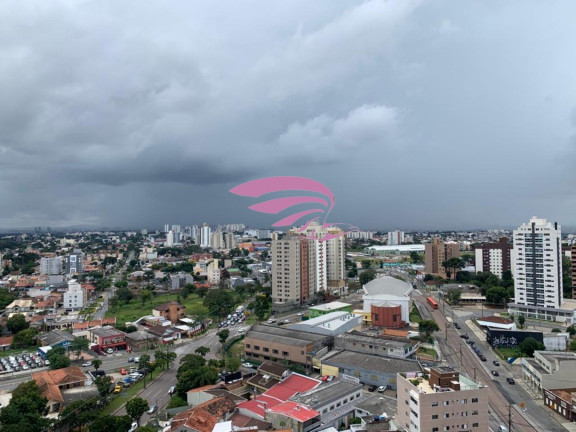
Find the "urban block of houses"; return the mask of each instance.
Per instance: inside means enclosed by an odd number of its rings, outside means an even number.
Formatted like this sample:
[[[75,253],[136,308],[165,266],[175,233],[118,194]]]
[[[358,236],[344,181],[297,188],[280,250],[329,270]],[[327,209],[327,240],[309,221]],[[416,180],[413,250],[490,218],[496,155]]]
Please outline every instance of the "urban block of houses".
[[[236,404],[232,399],[225,397],[219,397],[207,401],[201,404],[186,410],[173,417],[169,432],[212,432],[217,424],[222,421],[227,422],[236,409]]]

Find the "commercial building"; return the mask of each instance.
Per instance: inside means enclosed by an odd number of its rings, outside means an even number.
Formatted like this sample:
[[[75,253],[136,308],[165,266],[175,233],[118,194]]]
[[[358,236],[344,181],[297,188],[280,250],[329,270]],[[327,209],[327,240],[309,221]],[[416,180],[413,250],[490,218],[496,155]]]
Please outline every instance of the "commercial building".
[[[87,302],[87,291],[75,280],[77,279],[73,279],[68,282],[68,287],[67,291],[63,294],[63,307],[67,310],[79,310],[83,309]]]
[[[522,379],[534,389],[538,391],[542,391],[542,389],[563,389],[576,388],[576,375],[573,373],[576,369],[576,354],[571,352],[541,351],[534,351],[534,358],[522,358]]]
[[[353,332],[341,334],[334,338],[334,350],[346,350],[364,354],[369,354],[400,358],[408,358],[415,354],[418,350],[420,344],[418,341],[391,337],[389,336],[370,336],[360,332],[354,331]]]
[[[556,222],[549,222],[545,219],[532,217],[529,222],[523,224],[513,232],[514,246],[514,263],[515,303],[519,305],[527,305],[542,308],[561,308],[563,293],[561,231],[560,225]]]
[[[361,328],[362,322],[362,317],[346,312],[341,311],[339,312],[334,312],[307,320],[285,326],[288,329],[323,335],[334,336],[356,329]]]
[[[460,247],[458,243],[452,242],[443,243],[439,238],[435,238],[431,243],[425,243],[425,273],[445,277],[447,276],[444,267],[442,267],[442,263],[452,258],[460,257]]]
[[[407,372],[421,369],[417,361],[390,357],[384,357],[380,355],[364,354],[360,355],[356,352],[345,350],[343,351],[333,351],[324,356],[321,360],[321,373],[324,375],[333,375],[341,378],[345,376],[355,378],[364,384],[383,386],[396,390],[396,374],[400,372]]]
[[[488,388],[478,383],[449,367],[437,367],[429,369],[429,376],[421,373],[399,373],[397,378],[398,382],[396,422],[402,427],[411,432],[471,431],[486,432],[489,426]]]
[[[566,389],[543,389],[543,399],[545,405],[571,422],[576,421],[576,388],[570,388]]]
[[[513,248],[506,237],[504,237],[499,239],[499,241],[494,243],[486,243],[475,249],[475,260],[476,272],[489,272],[501,278],[504,271],[512,270],[511,261],[511,256]]]
[[[404,327],[408,324],[402,320],[402,309],[401,305],[385,301],[378,303],[372,303],[370,312],[371,324],[376,327],[395,328],[400,328]]]
[[[387,307],[394,306],[401,306],[401,320],[404,322],[409,322],[409,317],[411,302],[410,295],[413,289],[412,285],[404,281],[388,276],[385,276],[374,279],[363,286],[364,293],[363,298],[363,311],[372,314],[372,304],[380,308],[385,302]],[[380,321],[380,316],[377,317]]]
[[[56,275],[62,273],[63,268],[62,257],[58,256],[56,257],[42,257],[40,261],[40,275]],[[1,265],[1,260],[0,263]]]
[[[352,304],[336,301],[332,302],[308,307],[308,313],[311,319],[323,315],[338,311],[345,312],[352,312]]]
[[[311,367],[314,356],[328,351],[333,345],[333,337],[329,336],[316,334],[274,326],[258,325],[254,325],[247,333],[244,340],[245,350],[245,355],[250,358],[260,361],[265,360],[285,360]]]

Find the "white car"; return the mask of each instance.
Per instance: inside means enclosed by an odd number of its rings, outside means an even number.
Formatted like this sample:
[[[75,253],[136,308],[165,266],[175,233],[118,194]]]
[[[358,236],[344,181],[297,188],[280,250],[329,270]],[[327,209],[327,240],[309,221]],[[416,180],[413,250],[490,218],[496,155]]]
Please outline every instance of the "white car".
[[[138,429],[138,424],[135,422],[133,422],[128,432],[132,432],[136,431],[137,427]]]
[[[92,362],[90,361],[86,361],[88,362],[85,362],[81,365],[84,367],[88,367],[92,365]]]
[[[243,365],[241,366],[248,368],[254,368],[254,365],[250,364],[252,363],[245,362],[241,364]]]
[[[112,348],[109,348],[105,351],[109,354],[113,354],[114,352]]]

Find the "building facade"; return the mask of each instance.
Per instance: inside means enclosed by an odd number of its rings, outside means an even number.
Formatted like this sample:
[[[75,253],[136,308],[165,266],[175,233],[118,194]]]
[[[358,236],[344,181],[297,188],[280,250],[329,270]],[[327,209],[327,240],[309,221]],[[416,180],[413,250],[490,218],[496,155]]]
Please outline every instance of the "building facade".
[[[397,408],[396,419],[398,424],[406,430],[412,432],[433,432],[456,431],[484,432],[489,430],[489,419],[488,388],[470,379],[448,367],[431,368],[428,378],[421,374],[398,374]]]
[[[397,231],[392,231],[388,233],[387,245],[401,245],[404,241],[404,233],[405,232],[396,230]]]
[[[68,282],[68,287],[67,291],[63,294],[63,305],[66,310],[79,310],[83,309],[87,302],[87,292],[74,278]]]
[[[45,275],[54,275],[62,273],[63,267],[62,261],[62,257],[59,256],[55,257],[42,257],[40,261],[40,274]],[[1,265],[1,259],[0,262]]]
[[[521,305],[529,305],[541,308],[561,308],[563,294],[561,228],[557,222],[549,222],[545,219],[534,217],[527,223],[523,224],[513,232],[514,244],[514,269],[515,293],[515,303]]]
[[[83,261],[84,255],[79,249],[75,249],[73,253],[69,254],[66,259],[66,274],[73,274],[82,273],[83,269]]]
[[[501,278],[504,271],[512,270],[511,263],[512,246],[506,237],[502,237],[498,242],[492,243],[486,243],[475,249],[475,258],[476,272],[489,272]]]
[[[450,242],[452,243],[444,243],[439,238],[435,238],[431,243],[425,243],[425,273],[436,275],[443,277],[447,277],[444,267],[442,267],[442,263],[452,258],[460,257],[460,247],[458,243]]]

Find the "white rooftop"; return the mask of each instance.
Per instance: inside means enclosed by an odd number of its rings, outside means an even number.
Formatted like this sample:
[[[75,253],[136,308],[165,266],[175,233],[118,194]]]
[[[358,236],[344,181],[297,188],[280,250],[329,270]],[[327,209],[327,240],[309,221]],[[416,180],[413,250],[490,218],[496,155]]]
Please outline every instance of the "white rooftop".
[[[320,311],[329,311],[342,308],[351,306],[352,305],[347,303],[336,301],[328,303],[317,305],[318,306],[309,307],[309,309],[312,309]]]
[[[417,252],[421,252],[425,251],[425,246],[422,244],[409,244],[405,245],[391,245],[373,246],[366,248],[369,249],[379,251],[396,251],[409,252],[413,251]]]
[[[371,281],[364,285],[363,284],[363,289],[366,295],[378,295],[383,294],[401,297],[407,296],[411,293],[413,289],[412,285],[406,282],[390,276],[382,276]]]

